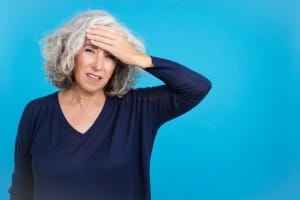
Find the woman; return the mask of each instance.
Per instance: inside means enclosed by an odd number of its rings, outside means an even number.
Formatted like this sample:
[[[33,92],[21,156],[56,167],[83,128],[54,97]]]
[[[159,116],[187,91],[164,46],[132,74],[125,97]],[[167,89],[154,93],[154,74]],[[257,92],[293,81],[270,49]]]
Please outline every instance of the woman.
[[[144,51],[144,45],[108,13],[103,11],[89,11],[79,15],[43,40],[43,53],[45,57],[45,68],[49,78],[55,86],[62,90],[30,102],[25,108],[20,122],[16,141],[15,156],[15,166],[10,193],[11,200],[92,200],[96,199],[113,200],[147,200],[151,198],[150,191],[149,164],[153,143],[159,127],[165,122],[183,114],[198,104],[210,90],[212,84],[204,77],[173,61],[147,55]],[[163,81],[166,85],[139,89],[132,89],[139,69],[143,69]]]

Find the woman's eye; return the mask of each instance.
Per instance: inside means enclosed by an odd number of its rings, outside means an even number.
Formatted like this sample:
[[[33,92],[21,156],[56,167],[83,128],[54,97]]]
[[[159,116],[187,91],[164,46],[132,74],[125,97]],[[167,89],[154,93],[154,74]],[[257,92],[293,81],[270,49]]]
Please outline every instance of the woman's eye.
[[[112,59],[116,59],[114,58],[116,57],[111,54],[107,54],[106,57]]]
[[[94,50],[87,48],[84,50],[87,52],[95,53]]]

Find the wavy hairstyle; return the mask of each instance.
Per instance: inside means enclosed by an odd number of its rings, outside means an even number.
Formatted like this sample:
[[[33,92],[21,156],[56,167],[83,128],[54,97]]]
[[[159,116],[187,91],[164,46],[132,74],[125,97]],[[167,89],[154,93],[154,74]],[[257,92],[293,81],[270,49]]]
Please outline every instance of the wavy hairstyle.
[[[79,52],[83,46],[85,41],[86,31],[88,29],[94,24],[99,24],[112,27],[123,32],[127,36],[127,40],[137,49],[142,52],[145,52],[145,45],[136,37],[123,25],[115,19],[112,15],[105,11],[99,10],[89,10],[76,16],[71,20],[41,40],[42,48],[42,53],[45,60],[44,67],[48,78],[52,83],[55,86],[62,89],[68,89],[74,84],[73,73],[75,62],[75,57]],[[137,78],[140,70],[137,66],[128,65],[118,61],[114,73],[104,89],[106,95],[121,97],[134,87]]]

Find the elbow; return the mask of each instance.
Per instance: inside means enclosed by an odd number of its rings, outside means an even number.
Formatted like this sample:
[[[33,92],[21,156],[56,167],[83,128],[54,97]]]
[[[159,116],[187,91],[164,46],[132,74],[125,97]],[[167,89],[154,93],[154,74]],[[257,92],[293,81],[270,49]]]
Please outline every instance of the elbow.
[[[195,83],[194,86],[189,88],[189,93],[185,93],[187,94],[183,96],[186,101],[189,102],[190,105],[194,106],[201,102],[207,94],[208,94],[212,87],[212,82],[207,79],[202,79],[200,83],[198,81],[196,85]]]
[[[205,78],[205,79],[202,80],[198,87],[199,87],[198,90],[199,91],[198,98],[201,100],[208,94],[212,87],[212,82],[209,80]]]
[[[211,90],[212,86],[212,82],[210,80],[206,79],[205,83],[203,84],[203,88],[205,95]]]
[[[193,107],[202,101],[207,94],[208,94],[212,87],[212,82],[204,77],[199,80],[193,82],[193,84],[191,84],[185,87],[181,93],[178,93],[178,96],[188,105],[192,107]]]

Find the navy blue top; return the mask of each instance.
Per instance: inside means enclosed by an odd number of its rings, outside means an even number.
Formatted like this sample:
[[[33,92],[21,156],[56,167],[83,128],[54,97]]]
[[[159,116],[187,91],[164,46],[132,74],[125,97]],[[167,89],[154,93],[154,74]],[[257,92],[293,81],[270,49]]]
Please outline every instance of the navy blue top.
[[[145,200],[151,200],[149,170],[151,153],[154,139],[159,127],[165,122],[174,118],[188,111],[200,102],[212,87],[210,81],[203,76],[179,64],[169,60],[152,57],[154,67],[145,70],[163,81],[166,85],[131,90],[121,98],[115,97],[108,97],[101,112],[94,123],[86,133],[82,134],[74,129],[67,121],[63,114],[58,101],[58,92],[32,101],[26,107],[21,118],[16,140],[15,155],[15,165],[9,197],[13,200]]]

